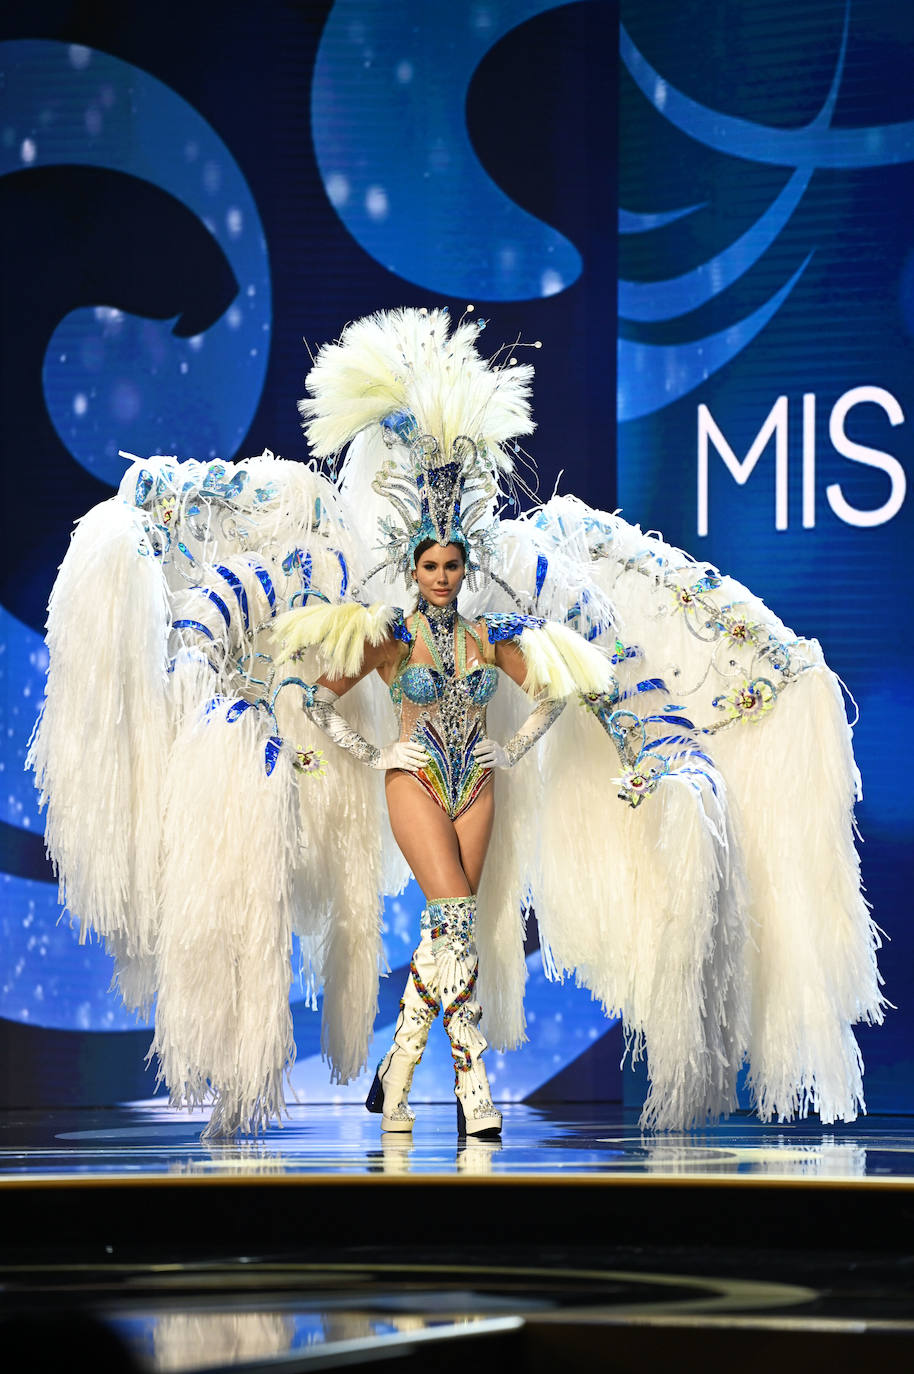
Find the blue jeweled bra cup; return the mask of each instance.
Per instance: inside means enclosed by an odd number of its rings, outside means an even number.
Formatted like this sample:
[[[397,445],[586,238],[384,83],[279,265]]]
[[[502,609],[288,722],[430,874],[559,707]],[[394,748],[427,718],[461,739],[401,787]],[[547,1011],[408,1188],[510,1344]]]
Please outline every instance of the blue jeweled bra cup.
[[[426,665],[408,665],[396,680],[394,685],[398,685],[408,700],[419,705],[430,705],[439,699],[444,689],[444,679],[438,671]]]
[[[491,666],[486,665],[476,667],[468,672],[462,680],[473,704],[480,706],[484,706],[491,700],[498,686],[498,670]]]
[[[391,685],[390,691],[395,703],[399,701],[401,694],[416,705],[430,705],[441,698],[446,681],[437,669],[427,665],[412,664],[407,666]],[[474,705],[485,706],[494,694],[498,684],[497,670],[490,665],[477,666],[459,680]]]

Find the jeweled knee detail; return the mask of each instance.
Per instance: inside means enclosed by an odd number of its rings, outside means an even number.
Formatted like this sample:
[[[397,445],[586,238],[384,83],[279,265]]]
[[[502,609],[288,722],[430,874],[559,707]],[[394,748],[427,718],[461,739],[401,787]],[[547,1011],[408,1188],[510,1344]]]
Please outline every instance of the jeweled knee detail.
[[[445,946],[453,951],[458,957],[470,958],[475,944],[476,896],[471,896],[430,901],[427,908],[429,924],[428,929],[436,951]]]

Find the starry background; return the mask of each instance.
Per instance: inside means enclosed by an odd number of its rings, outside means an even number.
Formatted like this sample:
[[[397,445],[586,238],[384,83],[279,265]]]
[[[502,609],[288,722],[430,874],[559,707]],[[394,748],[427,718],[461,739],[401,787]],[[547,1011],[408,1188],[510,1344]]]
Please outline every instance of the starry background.
[[[338,334],[345,321],[382,307],[474,304],[489,321],[485,342],[538,338],[535,454],[544,496],[556,486],[653,528],[748,581],[800,632],[817,633],[847,682],[868,687],[863,732],[865,875],[880,921],[894,937],[883,963],[898,1012],[884,1031],[864,1037],[871,1108],[914,1109],[914,1024],[903,1004],[911,966],[910,926],[894,917],[903,888],[904,779],[885,748],[909,677],[877,668],[891,609],[852,634],[847,613],[872,567],[898,557],[906,513],[865,535],[844,573],[821,577],[822,559],[844,560],[850,532],[822,518],[814,531],[774,533],[768,460],[744,488],[714,476],[712,531],[697,540],[694,491],[696,405],[708,403],[742,456],[778,393],[821,390],[826,480],[849,477],[827,468],[827,407],[848,386],[879,381],[907,403],[910,339],[909,166],[815,173],[800,209],[770,248],[749,245],[739,282],[648,326],[617,320],[617,278],[655,285],[662,317],[665,283],[709,263],[760,220],[791,172],[708,151],[649,102],[620,58],[619,21],[667,80],[710,109],[785,128],[814,118],[832,81],[846,7],[832,0],[755,4],[752,22],[733,23],[733,7],[601,0],[462,0],[446,8],[415,0],[265,1],[258,6],[41,3],[0,21],[0,233],[3,245],[0,425],[7,517],[0,597],[0,661],[5,707],[0,796],[0,1060],[7,1103],[110,1102],[151,1096],[154,1079],[143,1063],[149,1037],[107,992],[111,965],[97,945],[79,946],[59,910],[34,793],[22,767],[47,665],[42,630],[48,594],[75,518],[111,492],[124,468],[118,452],[234,457],[263,451],[305,458],[295,407],[312,347]],[[530,1045],[491,1064],[499,1097],[639,1100],[643,1077],[620,1069],[621,1037],[582,991],[545,982],[532,933],[528,952]],[[877,124],[914,117],[904,106],[914,59],[914,20],[874,2],[853,6],[835,123]],[[812,248],[818,257],[772,324],[697,388],[615,426],[615,396],[632,394],[631,350],[693,343],[727,330],[772,298]],[[387,907],[387,953],[395,975],[382,986],[377,1032],[382,1041],[391,1023],[418,921],[412,889]],[[364,1095],[364,1083],[330,1094],[319,1055],[318,1020],[292,988],[298,1057],[292,1085],[306,1100]],[[437,1096],[450,1075],[444,1037],[436,1037],[417,1075],[416,1096]],[[883,488],[856,478],[846,489],[861,506],[879,504]],[[907,429],[890,444],[877,425],[869,442],[907,457]],[[879,287],[858,338],[846,327]],[[893,329],[877,323],[891,298]]]

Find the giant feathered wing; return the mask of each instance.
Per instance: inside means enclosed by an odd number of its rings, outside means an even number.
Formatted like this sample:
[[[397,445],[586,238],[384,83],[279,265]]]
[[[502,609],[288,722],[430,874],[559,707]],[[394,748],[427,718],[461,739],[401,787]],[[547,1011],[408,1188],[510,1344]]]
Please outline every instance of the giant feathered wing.
[[[749,1083],[761,1117],[788,1119],[814,1108],[824,1120],[852,1119],[863,1105],[860,1056],[850,1027],[856,1022],[881,1021],[884,1007],[875,955],[879,939],[860,889],[852,811],[858,780],[839,686],[815,642],[798,639],[745,588],[614,516],[593,510],[572,498],[555,498],[528,518],[503,525],[501,545],[505,578],[528,595],[535,610],[574,625],[612,651],[620,688],[614,700],[585,701],[564,713],[543,742],[530,784],[542,801],[533,815],[517,805],[515,828],[528,827],[539,861],[530,860],[529,894],[536,910],[547,973],[573,976],[625,1022],[630,1046],[647,1055],[651,1087],[642,1118],[646,1126],[681,1127],[735,1107],[736,1071],[748,1061]],[[508,1010],[495,998],[506,1029],[517,1025],[516,999]]]
[[[79,923],[81,942],[94,932],[106,940],[117,961],[117,978],[126,1006],[146,1013],[155,995],[155,952],[159,929],[158,884],[164,768],[173,733],[168,696],[168,595],[144,518],[134,505],[112,500],[95,507],[78,522],[50,598],[46,630],[50,662],[46,697],[27,755],[46,810],[45,843],[59,876],[60,898]]]
[[[381,778],[327,743],[302,714],[300,688],[276,670],[273,623],[289,607],[340,601],[365,570],[332,483],[309,466],[265,456],[233,464],[153,459],[132,464],[115,495],[79,523],[52,595],[49,616],[50,663],[46,699],[29,757],[48,807],[47,842],[71,915],[104,938],[117,959],[120,988],[128,1004],[146,1010],[156,997],[155,1050],[174,1102],[192,1105],[216,1096],[213,1130],[256,1129],[283,1110],[283,1071],[294,1053],[289,1006],[291,936],[300,935],[309,989],[323,989],[322,1043],[334,1076],[343,1082],[365,1068],[381,967],[380,892],[402,885],[406,872],[387,846]],[[371,738],[389,739],[395,724],[383,690],[365,682],[346,701],[353,723]],[[335,754],[323,776],[314,770],[323,747]]]

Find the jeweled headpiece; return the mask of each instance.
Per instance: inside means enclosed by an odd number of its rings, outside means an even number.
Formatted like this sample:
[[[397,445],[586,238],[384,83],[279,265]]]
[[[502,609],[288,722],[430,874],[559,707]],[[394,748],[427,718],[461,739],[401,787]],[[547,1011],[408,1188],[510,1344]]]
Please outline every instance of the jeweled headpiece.
[[[534,430],[528,400],[533,368],[515,364],[509,353],[489,360],[480,356],[476,346],[485,321],[463,318],[451,333],[448,311],[402,310],[378,313],[349,325],[337,342],[321,348],[306,382],[311,397],[299,403],[310,445],[318,457],[336,456],[359,435],[365,435],[372,473],[370,486],[390,504],[395,515],[379,518],[380,545],[385,551],[384,564],[409,574],[416,549],[425,540],[462,546],[470,573],[487,567],[493,547],[496,502],[504,484],[510,486],[514,461],[508,442]]]

